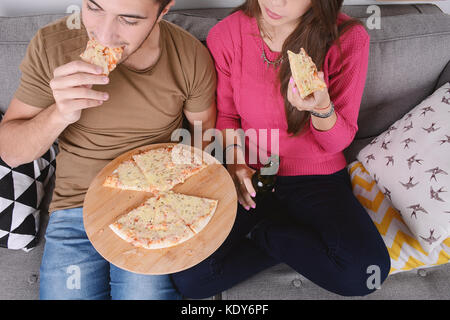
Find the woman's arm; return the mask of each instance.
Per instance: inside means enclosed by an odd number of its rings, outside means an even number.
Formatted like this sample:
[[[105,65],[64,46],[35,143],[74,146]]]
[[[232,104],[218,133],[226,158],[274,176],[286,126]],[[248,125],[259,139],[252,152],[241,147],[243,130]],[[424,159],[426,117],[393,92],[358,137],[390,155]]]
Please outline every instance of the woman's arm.
[[[222,21],[212,28],[209,33],[207,39],[207,45],[214,60],[217,76],[217,117],[216,128],[220,130],[229,129],[237,129],[241,128],[240,117],[236,109],[233,97],[232,67],[234,55],[234,47],[229,30],[226,25],[226,21]]]
[[[234,53],[234,47],[230,31],[226,24],[228,21],[222,21],[212,28],[207,38],[207,45],[214,59],[217,73],[217,107],[218,113],[217,117],[216,128],[222,132],[223,139],[222,143],[225,150],[225,161],[228,170],[235,184],[239,203],[246,209],[254,208],[255,204],[251,197],[256,195],[251,182],[251,177],[254,171],[245,164],[244,144],[240,134],[241,128],[240,116],[236,108],[233,97],[232,68]]]
[[[332,153],[340,152],[350,145],[354,138],[358,129],[357,121],[359,112],[367,74],[369,54],[369,43],[370,39],[366,31],[362,32],[355,32],[353,37],[348,39],[342,46],[343,56],[342,70],[335,76],[329,74],[329,82],[328,89],[331,101],[335,104],[335,115],[329,118],[322,119],[311,115],[310,128],[316,140],[325,151]],[[339,57],[336,54],[334,60],[328,60],[328,71],[338,67]]]

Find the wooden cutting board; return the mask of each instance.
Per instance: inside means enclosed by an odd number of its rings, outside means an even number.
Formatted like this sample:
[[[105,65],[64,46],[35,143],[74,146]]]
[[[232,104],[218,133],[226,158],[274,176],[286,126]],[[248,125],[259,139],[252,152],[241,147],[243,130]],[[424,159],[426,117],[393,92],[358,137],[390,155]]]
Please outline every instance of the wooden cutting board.
[[[116,189],[102,186],[105,178],[113,172],[121,162],[132,158],[134,154],[152,149],[176,144],[170,143],[145,146],[135,149],[120,156],[112,161],[102,169],[92,182],[85,197],[83,210],[84,226],[89,239],[97,251],[108,261],[120,268],[136,273],[157,275],[178,272],[190,268],[208,257],[221,245],[228,235],[234,223],[237,207],[237,196],[234,184],[226,169],[212,156],[203,152],[204,160],[211,164],[197,174],[190,177],[182,184],[177,185],[171,190],[178,193],[218,200],[218,205],[214,215],[206,227],[192,238],[176,246],[162,249],[146,249],[136,247],[120,238],[110,229],[109,225],[138,205],[144,202],[152,193]],[[194,149],[198,152],[202,150]]]

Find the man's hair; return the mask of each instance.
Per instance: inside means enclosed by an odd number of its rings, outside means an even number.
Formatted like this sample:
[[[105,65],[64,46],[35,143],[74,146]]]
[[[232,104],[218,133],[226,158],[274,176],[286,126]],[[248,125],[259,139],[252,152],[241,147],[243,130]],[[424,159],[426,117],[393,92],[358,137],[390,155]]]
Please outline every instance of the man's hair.
[[[156,1],[160,6],[158,14],[158,18],[159,16],[164,9],[171,1],[172,0],[153,0]]]

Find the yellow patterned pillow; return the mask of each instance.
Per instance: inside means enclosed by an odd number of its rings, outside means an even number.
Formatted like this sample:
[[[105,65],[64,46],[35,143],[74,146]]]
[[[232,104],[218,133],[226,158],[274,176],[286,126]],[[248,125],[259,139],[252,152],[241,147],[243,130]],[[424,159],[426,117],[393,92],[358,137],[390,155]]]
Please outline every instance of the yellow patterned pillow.
[[[380,190],[377,186],[375,181],[366,170],[361,162],[355,161],[347,166],[349,172],[354,193],[356,197],[367,211],[381,235],[389,252],[391,259],[391,267],[390,274],[392,274],[417,268],[424,268],[444,264],[450,262],[450,236],[432,251],[427,253],[408,228],[404,222],[400,213],[393,207],[392,203]]]

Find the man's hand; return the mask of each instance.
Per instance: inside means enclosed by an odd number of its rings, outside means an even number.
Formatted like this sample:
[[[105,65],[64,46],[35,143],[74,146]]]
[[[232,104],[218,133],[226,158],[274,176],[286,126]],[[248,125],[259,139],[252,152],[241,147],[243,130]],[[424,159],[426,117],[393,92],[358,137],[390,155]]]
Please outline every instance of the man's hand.
[[[61,66],[54,70],[54,77],[50,82],[50,86],[52,90],[56,105],[55,110],[60,120],[68,125],[79,120],[83,109],[100,106],[105,101],[109,99],[108,93],[96,91],[91,89],[93,85],[104,85],[109,82],[109,78],[100,74],[104,71],[100,67],[78,60]]]

